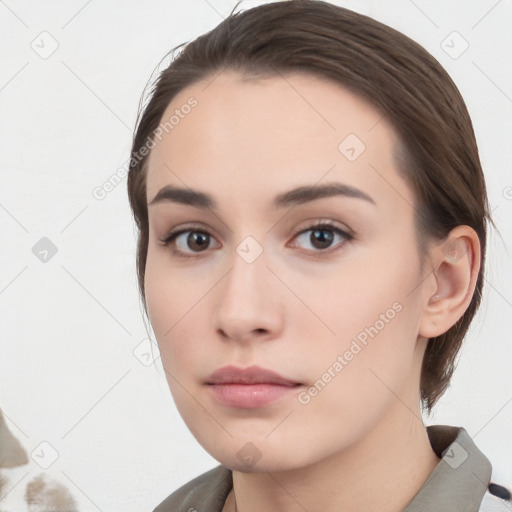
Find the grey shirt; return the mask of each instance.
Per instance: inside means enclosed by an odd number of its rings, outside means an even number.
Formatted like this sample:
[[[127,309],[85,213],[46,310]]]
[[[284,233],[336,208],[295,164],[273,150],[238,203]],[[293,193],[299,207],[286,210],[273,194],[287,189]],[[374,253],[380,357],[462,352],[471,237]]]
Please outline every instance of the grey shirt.
[[[444,425],[432,425],[426,427],[428,436],[433,449],[438,456],[442,458],[431,474],[403,512],[483,512],[485,507],[481,504],[490,482],[492,467],[489,461],[476,445],[464,428]],[[221,512],[227,497],[232,488],[232,471],[224,466],[220,465],[195,478],[178,489],[157,506],[154,512],[190,512],[194,510],[201,512]]]

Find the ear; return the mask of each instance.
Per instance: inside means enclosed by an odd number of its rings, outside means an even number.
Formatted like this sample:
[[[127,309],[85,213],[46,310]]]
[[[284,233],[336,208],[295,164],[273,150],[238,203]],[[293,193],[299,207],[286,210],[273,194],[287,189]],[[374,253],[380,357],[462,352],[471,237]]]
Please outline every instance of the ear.
[[[430,259],[434,269],[425,281],[425,299],[424,308],[419,327],[419,337],[432,338],[441,335],[450,329],[464,314],[472,299],[477,280],[481,262],[480,242],[477,233],[470,226],[462,225],[453,229],[445,239],[431,250]]]

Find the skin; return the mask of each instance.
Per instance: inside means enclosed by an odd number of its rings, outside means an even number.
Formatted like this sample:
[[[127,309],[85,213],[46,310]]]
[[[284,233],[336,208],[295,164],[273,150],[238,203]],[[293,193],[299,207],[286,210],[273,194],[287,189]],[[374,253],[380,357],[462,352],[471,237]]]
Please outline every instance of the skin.
[[[419,386],[421,363],[428,339],[447,331],[469,306],[480,264],[478,237],[470,227],[458,226],[446,240],[431,244],[426,263],[422,269],[416,243],[413,190],[399,174],[394,156],[398,140],[393,129],[372,106],[336,84],[303,73],[257,80],[244,80],[240,74],[225,70],[212,81],[193,84],[174,98],[164,115],[165,120],[192,95],[199,103],[150,152],[147,179],[148,204],[162,187],[169,184],[210,193],[218,204],[216,211],[168,201],[148,206],[150,231],[145,283],[149,317],[158,343],[169,387],[181,416],[200,444],[221,463],[232,469],[237,508],[240,512],[309,510],[398,511],[407,505],[440,461],[430,446],[420,411]],[[304,385],[277,402],[258,409],[233,408],[217,403],[205,382],[212,371],[229,364],[244,367],[258,364]],[[306,404],[300,403],[297,395],[315,384],[360,333],[398,302],[402,309]],[[275,196],[298,186],[309,186],[336,181],[356,188],[371,196],[375,204],[358,198],[335,196],[277,210],[271,204]],[[173,229],[191,225],[211,235],[203,252],[182,234],[176,247],[193,256],[188,259],[176,256],[160,242]],[[334,239],[327,249],[318,248],[308,228],[320,219],[355,235],[351,240],[329,230]],[[352,132],[367,146],[355,161],[349,161],[337,147]],[[248,235],[257,240],[264,252],[249,264],[235,250]],[[248,441],[254,445],[260,459],[249,468],[236,454]],[[224,511],[234,510],[233,491],[225,502]]]

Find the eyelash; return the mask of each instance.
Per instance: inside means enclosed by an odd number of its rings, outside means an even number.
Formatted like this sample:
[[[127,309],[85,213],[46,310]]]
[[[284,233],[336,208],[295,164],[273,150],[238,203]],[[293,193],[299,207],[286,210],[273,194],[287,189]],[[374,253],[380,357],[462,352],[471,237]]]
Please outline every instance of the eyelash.
[[[320,230],[331,231],[342,236],[346,240],[337,246],[341,247],[355,238],[355,234],[341,229],[333,224],[325,221],[322,221],[311,225],[295,234],[294,239],[304,233]],[[189,226],[188,228],[182,229],[169,233],[161,242],[163,246],[168,246],[172,244],[178,236],[184,233],[191,232],[202,233],[211,236],[208,232],[200,228]],[[202,251],[196,255],[185,253],[172,247],[171,252],[178,257],[187,258],[193,258],[200,257]],[[313,251],[313,253],[324,254],[333,252],[338,249],[329,248],[324,250],[319,250]]]

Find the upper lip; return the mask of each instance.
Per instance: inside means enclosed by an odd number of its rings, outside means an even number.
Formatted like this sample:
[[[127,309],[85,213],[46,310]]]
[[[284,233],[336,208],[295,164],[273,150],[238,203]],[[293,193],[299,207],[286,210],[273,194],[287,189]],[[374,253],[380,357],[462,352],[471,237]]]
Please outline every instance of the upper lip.
[[[289,386],[294,386],[300,383],[284,377],[275,372],[255,365],[246,368],[242,368],[231,366],[225,366],[213,372],[207,379],[207,384],[259,384],[268,383]]]

